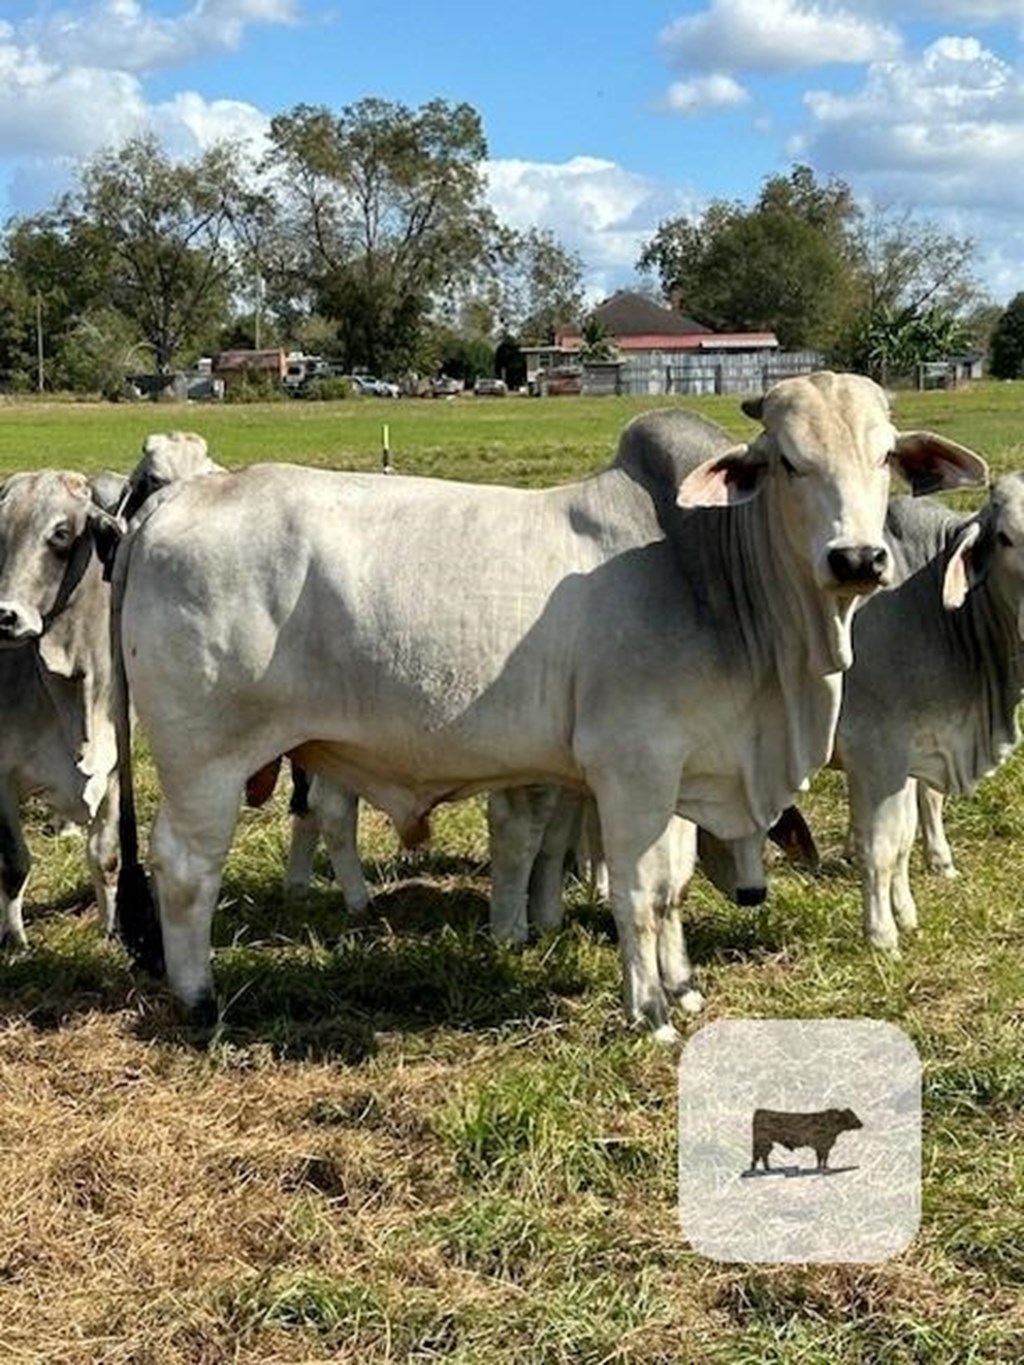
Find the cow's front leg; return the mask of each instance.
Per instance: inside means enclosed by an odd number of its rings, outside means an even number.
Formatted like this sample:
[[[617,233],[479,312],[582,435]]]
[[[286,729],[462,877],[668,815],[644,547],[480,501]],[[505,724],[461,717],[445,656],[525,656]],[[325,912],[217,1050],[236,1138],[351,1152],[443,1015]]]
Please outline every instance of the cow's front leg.
[[[21,947],[28,946],[23,922],[22,907],[24,892],[31,864],[31,858],[23,835],[17,796],[5,781],[0,783],[0,910],[2,917],[0,928],[0,939]]]
[[[662,961],[666,966],[673,996],[693,1012],[704,1002],[693,985],[680,924],[664,919],[672,894],[672,864],[666,830],[674,805],[680,764],[668,769],[669,780],[659,784],[654,762],[643,778],[631,784],[621,774],[591,783],[598,805],[609,875],[612,907],[618,930],[623,971],[623,991],[626,1014],[631,1023],[649,1025],[658,1041],[674,1042],[679,1036],[671,1023],[669,997],[662,979]]]
[[[917,829],[918,806],[915,780],[911,779],[904,788],[902,808],[902,825],[892,886],[893,912],[899,928],[907,931],[916,929],[918,924],[918,914],[910,883],[910,860]]]
[[[924,848],[925,862],[930,871],[947,879],[954,879],[960,876],[954,862],[952,851],[944,827],[944,794],[918,779],[917,784],[917,810]]]
[[[220,888],[224,860],[232,838],[246,774],[208,769],[200,782],[181,789],[175,781],[162,776],[163,796],[149,846],[158,900],[166,970],[170,987],[181,1002],[207,1023],[216,1012],[211,965],[211,923]]]
[[[853,771],[848,772],[851,822],[862,879],[862,899],[865,935],[873,946],[898,955],[898,933],[893,911],[893,882],[905,836],[906,810],[910,783],[906,782],[885,794],[879,794]]]
[[[117,888],[120,863],[120,846],[118,824],[118,803],[119,781],[116,770],[111,774],[102,800],[88,827],[86,843],[86,855],[93,883],[99,923],[106,934],[112,936],[116,931]]]
[[[309,803],[324,840],[335,878],[342,891],[348,911],[354,915],[366,911],[370,901],[370,893],[363,873],[358,850],[358,827],[359,797],[354,791],[318,776],[313,781],[310,792]]]
[[[668,882],[659,921],[658,946],[659,970],[662,984],[669,999],[678,1001],[686,1012],[697,1013],[703,1005],[703,997],[693,986],[692,971],[686,948],[681,918],[681,907],[694,872],[697,858],[697,829],[693,823],[673,814],[662,837],[668,858]]]

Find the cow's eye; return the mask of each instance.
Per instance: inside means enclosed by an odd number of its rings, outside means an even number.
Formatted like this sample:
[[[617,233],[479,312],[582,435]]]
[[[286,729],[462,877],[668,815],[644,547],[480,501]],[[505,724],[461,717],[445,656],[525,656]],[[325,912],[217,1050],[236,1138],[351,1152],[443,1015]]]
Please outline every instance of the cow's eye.
[[[70,548],[74,540],[74,531],[70,523],[62,522],[56,524],[49,533],[48,542],[50,548],[59,554],[64,553]]]
[[[1001,530],[997,532],[997,539],[1000,544],[1006,547],[1012,547],[1013,543],[1009,536],[1003,531]]]
[[[780,452],[780,461],[784,469],[789,476],[797,476],[797,471],[795,467],[785,454]]]

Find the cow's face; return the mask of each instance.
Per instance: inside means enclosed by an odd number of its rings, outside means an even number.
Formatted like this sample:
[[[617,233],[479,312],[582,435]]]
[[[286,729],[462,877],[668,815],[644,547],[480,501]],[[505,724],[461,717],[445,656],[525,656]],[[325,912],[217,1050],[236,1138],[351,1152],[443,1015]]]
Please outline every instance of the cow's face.
[[[843,1109],[833,1109],[829,1111],[830,1120],[839,1131],[848,1131],[863,1128],[863,1123],[851,1108]]]
[[[745,502],[764,492],[773,553],[795,577],[832,602],[825,612],[836,619],[835,640],[827,652],[830,668],[847,667],[851,659],[848,635],[850,609],[857,600],[890,583],[893,564],[883,536],[891,467],[895,464],[918,492],[985,482],[988,468],[975,453],[931,433],[898,433],[891,423],[886,395],[876,384],[862,376],[824,372],[780,381],[763,398],[744,402],[744,412],[762,422],[763,434],[752,443],[705,462],[684,481],[678,498],[682,507]]]
[[[92,501],[90,484],[81,475],[57,470],[12,476],[0,488],[0,647],[18,646],[41,637],[49,619],[84,572],[92,552],[92,530],[101,521],[112,520]]]
[[[218,472],[222,469],[208,457],[206,441],[194,432],[153,433],[145,440],[142,457],[129,479],[130,489],[123,511],[124,520],[130,520],[148,499],[161,489],[171,484]]]

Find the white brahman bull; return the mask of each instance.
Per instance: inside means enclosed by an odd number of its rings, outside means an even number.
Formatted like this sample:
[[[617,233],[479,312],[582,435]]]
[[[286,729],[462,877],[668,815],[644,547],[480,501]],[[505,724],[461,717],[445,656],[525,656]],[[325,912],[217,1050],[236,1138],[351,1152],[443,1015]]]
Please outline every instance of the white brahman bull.
[[[940,437],[894,430],[883,391],[864,377],[823,373],[782,381],[746,409],[763,423],[763,433],[684,474],[663,450],[577,483],[541,491],[265,465],[189,482],[132,531],[119,551],[115,573],[124,668],[156,765],[163,794],[150,845],[166,968],[172,989],[189,1007],[211,1007],[210,925],[245,780],[283,753],[367,797],[389,814],[407,843],[423,838],[433,806],[491,788],[546,782],[589,789],[597,800],[623,965],[626,1014],[670,1039],[669,1002],[700,1008],[677,918],[664,914],[670,881],[660,838],[674,810],[727,840],[765,829],[831,752],[856,605],[890,578],[883,529],[892,461],[924,488],[976,481],[985,467],[972,453]],[[122,905],[127,936],[141,954],[155,956],[142,905]],[[174,668],[166,668],[167,640],[174,640]]]

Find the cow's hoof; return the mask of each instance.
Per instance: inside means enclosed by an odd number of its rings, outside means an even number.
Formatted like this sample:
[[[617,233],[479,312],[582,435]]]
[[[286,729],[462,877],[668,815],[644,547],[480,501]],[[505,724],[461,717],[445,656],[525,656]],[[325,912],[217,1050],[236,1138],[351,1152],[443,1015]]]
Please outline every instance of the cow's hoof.
[[[658,1044],[664,1046],[674,1046],[682,1042],[682,1036],[672,1023],[666,1023],[659,1026],[652,1031],[652,1038]]]
[[[308,899],[312,894],[312,888],[310,882],[296,880],[284,882],[282,888],[283,897],[287,904]]]
[[[211,994],[202,997],[187,1010],[187,1020],[190,1025],[201,1030],[212,1030],[219,1023],[219,1010],[215,996]]]
[[[687,987],[677,998],[677,1003],[684,1012],[694,1015],[700,1012],[705,1004],[705,1000],[700,991],[692,987]]]
[[[932,874],[947,880],[955,880],[959,878],[960,874],[955,865],[951,863],[945,864],[937,864],[929,868]]]
[[[888,935],[878,934],[868,936],[868,940],[871,947],[884,954],[892,960],[899,960],[902,956],[897,935]]]

